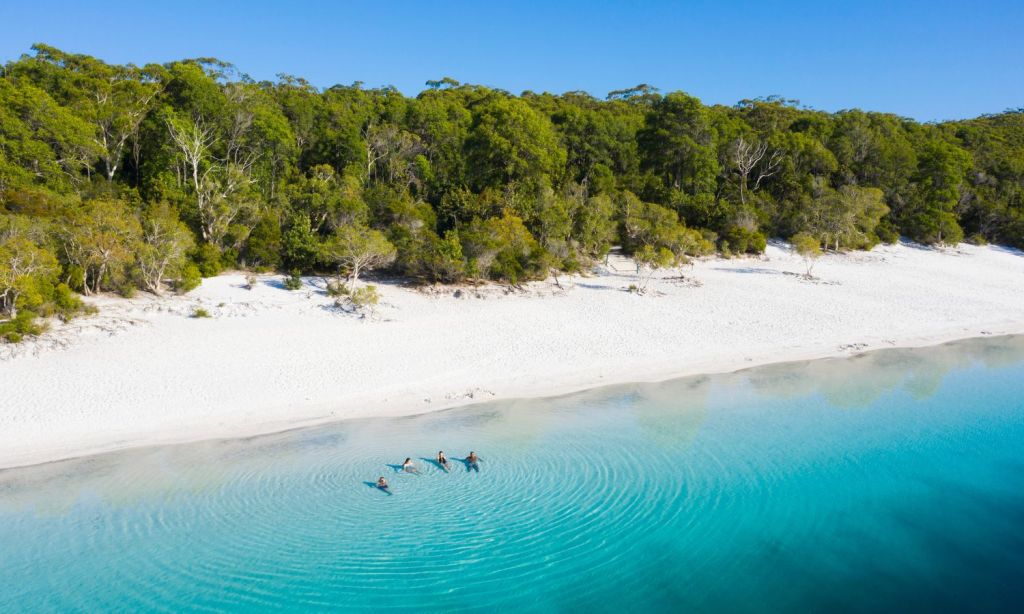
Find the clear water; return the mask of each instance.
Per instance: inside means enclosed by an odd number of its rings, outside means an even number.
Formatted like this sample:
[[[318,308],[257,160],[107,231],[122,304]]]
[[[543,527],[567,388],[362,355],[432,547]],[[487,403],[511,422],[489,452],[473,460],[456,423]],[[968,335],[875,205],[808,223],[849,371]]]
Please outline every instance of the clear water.
[[[1024,595],[1024,337],[972,341],[918,351],[892,350],[855,358],[776,366],[735,374],[608,389],[547,400],[492,404],[410,418],[354,421],[260,438],[145,449],[0,473],[0,611],[353,610],[460,611],[723,611],[1020,610]],[[441,448],[454,458],[475,449],[483,459],[479,474],[457,464],[449,475],[424,460]],[[414,456],[425,475],[404,475],[387,466]],[[368,485],[382,474],[391,479],[393,496]]]

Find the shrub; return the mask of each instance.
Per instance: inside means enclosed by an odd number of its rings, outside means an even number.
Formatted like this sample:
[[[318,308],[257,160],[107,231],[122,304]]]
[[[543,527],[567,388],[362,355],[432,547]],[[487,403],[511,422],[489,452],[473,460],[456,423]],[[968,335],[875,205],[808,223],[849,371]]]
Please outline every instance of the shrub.
[[[442,239],[430,230],[418,232],[418,237],[404,242],[392,240],[399,249],[399,258],[396,262],[398,269],[407,275],[421,278],[429,281],[450,283],[460,281],[464,278],[466,265],[458,232],[454,230],[447,231]]]
[[[337,305],[355,312],[362,312],[367,311],[372,314],[379,303],[380,295],[375,285],[368,285],[350,290],[345,289],[341,291],[344,296],[336,301]]]
[[[727,244],[729,249],[734,253],[739,254],[759,254],[763,253],[766,247],[767,243],[765,235],[756,230],[750,230],[743,227],[734,225],[728,228],[721,237],[723,246]]]
[[[326,291],[329,296],[334,297],[347,296],[349,293],[347,285],[339,280],[330,280],[326,286]]]
[[[199,286],[202,280],[202,275],[198,267],[194,263],[190,263],[184,266],[181,274],[175,285],[175,289],[177,293],[184,294],[189,292]]]
[[[308,216],[304,214],[296,214],[290,221],[289,227],[282,237],[282,253],[286,264],[306,270],[312,269],[316,264],[321,250],[320,241],[317,235],[313,230]]]
[[[302,284],[301,271],[298,269],[293,269],[291,272],[289,277],[284,280],[283,284],[286,289],[292,291],[298,290],[302,288],[303,282]]]
[[[192,258],[202,277],[210,277],[215,276],[221,272],[222,268],[222,255],[219,249],[215,245],[208,243],[202,243],[193,250],[192,254]]]
[[[68,286],[76,291],[80,292],[84,290],[85,280],[85,272],[83,268],[77,265],[69,265],[67,268],[67,272]]]
[[[898,231],[892,222],[889,218],[884,218],[875,229],[875,233],[881,242],[888,244],[894,244],[898,241],[900,236]]]
[[[83,301],[74,293],[68,285],[62,283],[55,286],[53,301],[57,308],[63,312],[75,312],[81,310],[84,305]]]
[[[462,252],[467,258],[467,273],[476,272],[487,275],[493,279],[502,280],[514,284],[522,280],[541,277],[547,273],[545,255],[543,250],[518,217],[507,213],[503,217],[484,220],[475,219],[458,237],[462,244]]]
[[[379,304],[380,295],[375,285],[368,285],[354,290],[349,294],[349,299],[354,306],[359,309],[368,307],[372,308]]]
[[[239,254],[237,249],[229,247],[224,249],[221,253],[219,258],[220,270],[235,268],[238,262]]]
[[[800,232],[791,237],[790,241],[794,250],[804,261],[806,269],[805,277],[812,278],[812,272],[815,261],[821,256],[821,250],[820,241],[808,232]]]
[[[280,264],[280,255],[282,248],[282,240],[280,224],[276,216],[271,214],[264,214],[249,235],[246,245],[246,258],[252,264],[274,267]]]
[[[980,233],[974,233],[966,238],[966,242],[970,244],[980,246],[987,245],[988,242],[984,235]]]
[[[258,282],[258,277],[254,274],[250,273],[245,275],[246,289],[251,290],[255,287]]]
[[[10,343],[17,343],[23,340],[25,336],[35,336],[45,332],[47,326],[43,323],[36,322],[37,313],[26,310],[21,310],[15,318],[0,323],[0,337]]]
[[[196,318],[210,318],[211,314],[204,308],[198,306],[193,312],[191,317]]]
[[[115,288],[116,293],[125,298],[133,298],[137,293],[137,287],[131,282],[126,280],[117,284]]]

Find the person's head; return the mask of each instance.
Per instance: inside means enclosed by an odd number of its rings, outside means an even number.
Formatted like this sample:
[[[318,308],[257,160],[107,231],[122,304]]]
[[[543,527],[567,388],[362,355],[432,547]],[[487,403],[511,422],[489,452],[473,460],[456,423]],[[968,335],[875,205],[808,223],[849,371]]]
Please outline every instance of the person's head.
[[[444,452],[443,451],[439,451],[438,454],[439,456],[443,456],[444,454]]]
[[[404,462],[407,463],[405,464],[411,463],[411,458],[406,458]]]
[[[384,476],[380,476],[378,480],[378,482],[384,482],[386,481]]]
[[[475,451],[471,451],[469,454],[470,458],[471,457],[475,456]]]

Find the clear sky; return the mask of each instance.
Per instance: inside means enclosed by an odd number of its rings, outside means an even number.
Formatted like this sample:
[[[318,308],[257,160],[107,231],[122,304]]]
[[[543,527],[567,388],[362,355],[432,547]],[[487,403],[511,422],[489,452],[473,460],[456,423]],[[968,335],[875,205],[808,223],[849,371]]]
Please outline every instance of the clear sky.
[[[273,79],[278,72],[301,76],[320,87],[363,81],[369,86],[393,85],[409,95],[422,90],[424,81],[444,76],[516,92],[585,90],[601,98],[610,91],[647,82],[665,91],[684,90],[709,103],[732,104],[742,99],[776,94],[828,111],[854,107],[891,112],[925,121],[968,117],[1024,106],[1024,0],[1000,0],[907,2],[867,0],[800,2],[629,1],[569,0],[562,2],[365,1],[305,2],[231,1],[107,2],[0,0],[0,60],[15,59],[37,41],[118,63],[162,62],[188,57],[214,56],[230,62],[255,79]]]

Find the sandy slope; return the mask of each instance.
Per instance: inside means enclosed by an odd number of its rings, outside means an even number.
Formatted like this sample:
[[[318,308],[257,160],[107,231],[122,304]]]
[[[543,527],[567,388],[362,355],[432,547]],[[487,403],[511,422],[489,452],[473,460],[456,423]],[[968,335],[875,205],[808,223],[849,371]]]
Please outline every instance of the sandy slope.
[[[421,290],[383,284],[384,302],[375,320],[362,319],[335,309],[315,278],[301,291],[287,292],[277,277],[265,276],[254,290],[245,290],[240,274],[210,279],[187,297],[98,298],[101,315],[56,328],[37,342],[0,348],[0,467],[32,463],[118,447],[257,433],[337,418],[422,412],[489,399],[550,394],[615,382],[651,380],[693,373],[731,370],[762,363],[849,353],[896,345],[923,345],[966,336],[1024,332],[1024,254],[995,247],[963,246],[956,250],[934,250],[899,244],[857,254],[823,257],[815,270],[819,281],[803,280],[801,261],[779,246],[770,246],[764,259],[706,260],[655,280],[647,297],[624,291],[634,280],[628,260],[614,259],[591,276],[563,280],[563,290],[546,281],[512,293],[494,285],[480,290],[444,288]],[[213,312],[210,320],[187,317],[198,304]]]

